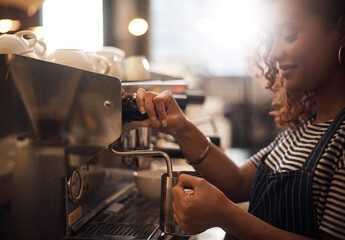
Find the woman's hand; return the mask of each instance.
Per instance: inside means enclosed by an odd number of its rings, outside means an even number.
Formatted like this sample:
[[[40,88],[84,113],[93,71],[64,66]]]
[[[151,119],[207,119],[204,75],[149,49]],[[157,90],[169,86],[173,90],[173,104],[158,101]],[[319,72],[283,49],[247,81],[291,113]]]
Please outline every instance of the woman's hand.
[[[123,88],[121,90],[122,100],[129,99],[127,98],[134,99],[135,99],[135,94],[133,93],[129,93],[125,92]]]
[[[150,118],[143,121],[142,126],[147,127],[151,127],[161,132],[173,135],[177,135],[185,129],[187,119],[186,118],[173,97],[172,93],[168,91],[165,91],[159,94],[151,91],[146,92],[143,88],[138,88],[136,95],[136,101],[139,109],[142,114],[146,112]]]
[[[221,227],[225,224],[224,209],[233,203],[217,188],[202,178],[195,177],[183,174],[179,178],[178,184],[171,190],[174,198],[173,208],[175,213],[174,218],[180,227],[188,234],[196,234],[215,226]],[[184,192],[184,188],[191,188],[195,191],[191,195]]]

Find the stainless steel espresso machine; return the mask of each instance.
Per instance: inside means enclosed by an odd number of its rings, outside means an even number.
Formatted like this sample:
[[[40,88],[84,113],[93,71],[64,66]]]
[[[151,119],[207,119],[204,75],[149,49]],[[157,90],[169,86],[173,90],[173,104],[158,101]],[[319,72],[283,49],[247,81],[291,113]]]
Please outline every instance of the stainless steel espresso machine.
[[[121,88],[133,93],[139,86],[157,91],[170,90],[179,97],[181,104],[185,103],[186,82],[182,79],[177,79],[161,75],[153,75],[152,81],[121,83],[117,78],[26,57],[10,54],[1,54],[0,59],[0,106],[1,118],[0,141],[0,169],[8,169],[0,172],[0,239],[159,239],[162,233],[158,230],[159,216],[159,202],[147,199],[138,193],[133,182],[133,168],[139,165],[136,157],[112,153],[135,150],[146,150],[146,155],[165,155],[161,152],[149,150],[151,133],[146,129],[139,128],[135,121],[144,118],[135,108],[137,106],[128,100],[122,101]]]

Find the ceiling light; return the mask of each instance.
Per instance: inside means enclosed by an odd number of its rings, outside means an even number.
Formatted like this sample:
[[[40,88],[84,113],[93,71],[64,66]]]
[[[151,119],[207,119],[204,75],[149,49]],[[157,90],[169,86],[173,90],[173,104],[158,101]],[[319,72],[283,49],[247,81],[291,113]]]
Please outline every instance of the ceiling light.
[[[133,35],[136,36],[140,36],[146,33],[148,29],[148,23],[145,19],[139,18],[135,18],[129,23],[128,28],[129,32]]]
[[[16,20],[6,19],[1,19],[0,22],[0,33],[5,33],[11,31],[17,31],[20,27],[21,24],[20,21]]]
[[[0,31],[1,33],[5,33],[9,31],[10,31],[10,30],[12,27],[12,20],[8,19],[3,19],[1,20],[0,21]]]

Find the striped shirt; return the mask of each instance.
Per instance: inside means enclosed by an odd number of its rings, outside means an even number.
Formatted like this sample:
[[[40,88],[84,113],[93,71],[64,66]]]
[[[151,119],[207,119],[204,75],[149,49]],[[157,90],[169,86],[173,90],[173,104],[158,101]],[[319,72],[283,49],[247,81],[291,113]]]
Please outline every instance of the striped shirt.
[[[320,230],[342,239],[345,239],[345,120],[329,142],[314,172],[313,183],[313,201],[317,215],[317,220]],[[307,158],[330,125],[332,121],[329,121],[317,124],[312,124],[314,117],[295,129],[288,129],[279,134],[272,143],[265,148],[261,150],[248,160],[257,168],[260,158],[270,151],[264,163],[275,172],[283,172],[296,170],[300,169]]]

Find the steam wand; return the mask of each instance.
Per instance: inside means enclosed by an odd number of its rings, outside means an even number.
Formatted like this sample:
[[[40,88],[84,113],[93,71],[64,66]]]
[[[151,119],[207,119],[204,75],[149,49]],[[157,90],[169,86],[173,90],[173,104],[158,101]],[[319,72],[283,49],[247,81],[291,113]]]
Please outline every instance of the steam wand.
[[[169,177],[172,177],[172,165],[171,160],[168,154],[162,151],[143,150],[136,150],[124,152],[117,151],[115,148],[115,144],[111,144],[108,148],[109,148],[111,152],[118,156],[161,156],[165,159],[167,167],[167,170]]]
[[[163,156],[166,161],[167,169],[167,170],[169,177],[172,177],[172,165],[171,160],[168,154],[164,152],[160,151],[144,150],[137,150],[122,152],[117,150],[117,145],[116,147],[115,141],[112,145],[111,143],[108,148],[112,151],[111,152],[118,156]],[[135,101],[129,98],[122,101],[122,118],[123,122],[128,123],[132,121],[142,121],[148,118],[148,114],[141,114]]]

